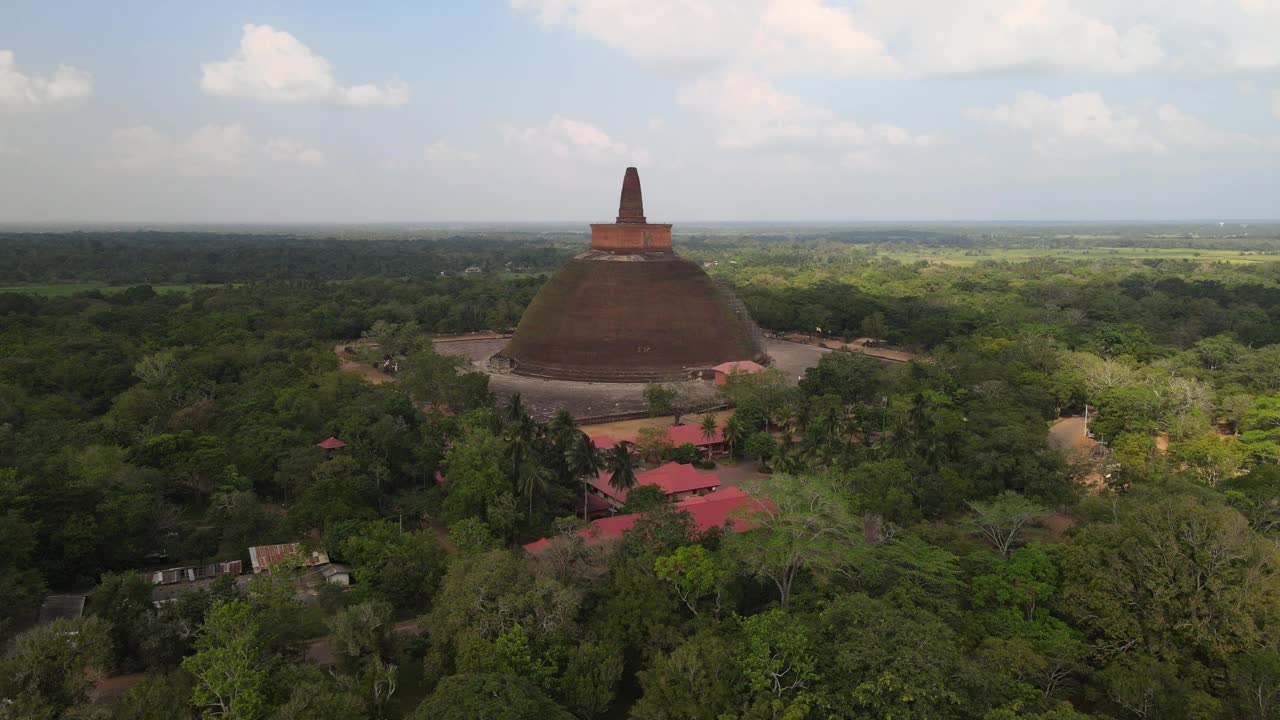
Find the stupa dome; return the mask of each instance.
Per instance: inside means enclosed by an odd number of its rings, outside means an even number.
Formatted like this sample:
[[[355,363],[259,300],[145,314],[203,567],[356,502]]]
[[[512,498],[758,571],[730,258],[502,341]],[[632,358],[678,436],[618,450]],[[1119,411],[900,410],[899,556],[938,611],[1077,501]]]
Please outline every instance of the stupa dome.
[[[495,364],[508,366],[514,373],[559,379],[601,382],[653,381],[687,376],[724,362],[766,359],[761,349],[758,329],[731,291],[716,284],[698,265],[673,253],[670,224],[646,223],[637,169],[627,167],[616,223],[592,225],[592,249],[570,260],[553,275],[529,304],[509,344],[493,359]]]

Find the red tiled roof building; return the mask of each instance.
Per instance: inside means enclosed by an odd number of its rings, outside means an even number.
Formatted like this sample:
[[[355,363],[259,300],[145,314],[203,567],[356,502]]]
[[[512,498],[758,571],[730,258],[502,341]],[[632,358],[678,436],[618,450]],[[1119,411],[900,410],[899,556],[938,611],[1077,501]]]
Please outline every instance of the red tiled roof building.
[[[753,508],[764,508],[761,503],[737,488],[728,488],[721,491],[689,498],[675,504],[677,511],[687,512],[692,518],[695,529],[701,533],[718,528],[740,533],[754,528],[755,524],[748,518],[737,516],[749,513]],[[644,515],[633,513],[595,520],[577,532],[589,545],[618,539]],[[548,537],[523,545],[526,551],[536,554],[544,551],[550,547],[552,541]]]

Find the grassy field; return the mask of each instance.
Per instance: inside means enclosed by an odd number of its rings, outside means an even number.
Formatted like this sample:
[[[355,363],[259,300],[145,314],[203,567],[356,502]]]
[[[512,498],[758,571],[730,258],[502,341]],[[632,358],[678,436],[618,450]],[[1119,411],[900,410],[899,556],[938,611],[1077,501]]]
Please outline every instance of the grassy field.
[[[107,294],[125,291],[130,285],[113,285],[97,282],[73,282],[66,283],[19,285],[0,287],[0,292],[10,292],[57,297],[67,297],[77,293],[97,290]],[[178,292],[185,293],[197,288],[212,287],[220,287],[215,284],[173,284],[171,285],[151,285],[152,289],[157,293],[172,292]]]
[[[1250,264],[1280,261],[1280,255],[1249,251],[1196,249],[1192,248],[1159,248],[1105,247],[1052,249],[1038,248],[1016,248],[980,249],[921,247],[917,250],[877,252],[877,256],[890,258],[906,263],[922,260],[951,265],[970,265],[986,261],[1022,262],[1045,258],[1076,260],[1126,260],[1169,259]]]

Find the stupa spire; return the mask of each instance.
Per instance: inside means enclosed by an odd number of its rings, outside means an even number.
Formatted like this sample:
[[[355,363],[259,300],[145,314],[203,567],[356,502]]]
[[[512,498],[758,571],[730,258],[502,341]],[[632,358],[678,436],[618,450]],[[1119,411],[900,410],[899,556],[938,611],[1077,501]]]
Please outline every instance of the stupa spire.
[[[646,224],[644,212],[641,186],[637,167],[628,167],[625,172],[620,199],[619,211],[616,222],[620,224],[626,223],[633,224]]]

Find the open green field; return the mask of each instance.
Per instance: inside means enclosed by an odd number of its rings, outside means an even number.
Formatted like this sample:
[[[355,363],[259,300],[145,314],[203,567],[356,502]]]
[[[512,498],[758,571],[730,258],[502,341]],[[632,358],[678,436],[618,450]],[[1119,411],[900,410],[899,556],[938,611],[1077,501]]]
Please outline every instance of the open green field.
[[[131,285],[111,285],[106,283],[92,282],[72,282],[65,283],[18,285],[0,287],[0,292],[8,292],[21,293],[54,297],[68,297],[77,293],[97,290],[107,294],[125,291]],[[151,285],[152,289],[157,293],[172,292],[178,292],[185,293],[197,288],[214,287],[220,287],[216,284],[167,284],[165,285]]]
[[[1187,248],[1150,248],[1116,247],[1066,248],[946,248],[922,246],[913,250],[878,251],[876,255],[908,263],[921,260],[952,265],[971,265],[986,261],[1022,262],[1046,258],[1093,261],[1162,259],[1251,264],[1280,261],[1280,254],[1270,254],[1254,251],[1218,250]]]

